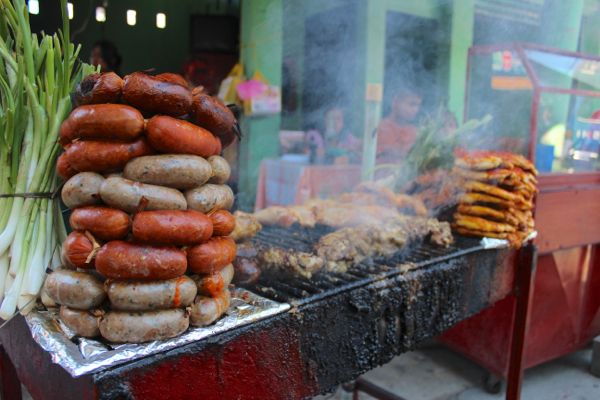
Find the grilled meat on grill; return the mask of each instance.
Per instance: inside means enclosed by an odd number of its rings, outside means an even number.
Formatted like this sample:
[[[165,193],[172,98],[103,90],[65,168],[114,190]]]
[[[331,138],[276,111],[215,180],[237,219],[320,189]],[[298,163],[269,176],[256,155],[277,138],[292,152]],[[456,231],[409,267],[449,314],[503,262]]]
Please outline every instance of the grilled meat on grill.
[[[428,236],[433,243],[446,247],[453,241],[449,224],[432,218],[399,216],[383,223],[373,223],[340,229],[321,238],[315,247],[316,253],[326,261],[325,268],[330,271],[345,271],[350,266],[360,262],[367,258],[390,256],[399,251],[401,247],[410,241]]]
[[[314,227],[315,223],[315,218],[310,207],[304,206],[292,206],[288,207],[278,206],[273,206],[258,211],[254,213],[255,218],[263,225],[273,225],[285,227],[288,227],[296,223],[306,227]]]
[[[243,240],[248,239],[256,235],[262,228],[260,222],[251,214],[239,211],[234,212],[235,221],[236,221],[234,230],[230,235],[234,241],[239,242]]]
[[[292,275],[298,275],[309,278],[315,273],[323,270],[329,272],[345,272],[351,267],[369,258],[391,256],[400,250],[404,245],[420,238],[429,237],[432,242],[438,245],[446,247],[453,241],[449,224],[432,218],[401,216],[397,215],[384,223],[379,222],[359,225],[352,227],[345,227],[323,236],[314,245],[313,252],[294,250],[276,246],[257,238],[250,243],[242,243],[238,248],[238,256],[253,261],[263,270],[269,270],[277,274]]]

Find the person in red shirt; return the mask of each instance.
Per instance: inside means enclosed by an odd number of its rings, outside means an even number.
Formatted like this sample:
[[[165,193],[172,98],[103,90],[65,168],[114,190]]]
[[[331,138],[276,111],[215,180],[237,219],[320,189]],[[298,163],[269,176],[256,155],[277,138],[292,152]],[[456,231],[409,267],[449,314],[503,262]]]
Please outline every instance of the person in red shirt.
[[[417,128],[415,125],[416,118],[420,110],[423,98],[417,91],[407,88],[403,88],[393,97],[390,114],[386,118],[382,119],[378,127],[377,154],[377,163],[399,163],[407,154],[414,144],[417,136]]]

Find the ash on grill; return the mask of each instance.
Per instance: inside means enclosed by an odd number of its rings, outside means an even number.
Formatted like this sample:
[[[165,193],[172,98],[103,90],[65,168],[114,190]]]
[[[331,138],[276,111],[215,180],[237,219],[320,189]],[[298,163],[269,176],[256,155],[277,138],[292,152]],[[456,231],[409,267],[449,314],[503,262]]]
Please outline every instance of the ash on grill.
[[[304,261],[303,267],[307,266],[307,260],[319,259],[314,250],[316,245],[322,237],[337,231],[332,227],[321,225],[310,228],[293,225],[287,228],[267,225],[254,239],[238,245],[238,259],[258,259],[263,272],[256,283],[242,285],[276,301],[292,303],[296,305],[303,304],[381,279],[385,279],[411,269],[421,267],[453,258],[481,249],[480,240],[460,237],[445,248],[430,242],[425,235],[413,237],[396,251],[384,257],[369,257],[355,263],[348,264],[345,270],[323,270],[319,267],[313,271],[304,269],[297,265],[297,261]],[[265,261],[269,263],[268,268],[264,268]]]

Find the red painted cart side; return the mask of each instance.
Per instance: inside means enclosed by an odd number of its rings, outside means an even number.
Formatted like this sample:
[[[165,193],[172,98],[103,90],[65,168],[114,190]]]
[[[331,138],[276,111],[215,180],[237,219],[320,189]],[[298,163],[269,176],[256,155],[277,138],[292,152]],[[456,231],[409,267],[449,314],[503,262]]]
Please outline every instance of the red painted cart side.
[[[524,368],[529,368],[579,349],[600,333],[600,253],[600,172],[567,174],[556,173],[540,176],[535,214],[536,228],[539,234],[535,242],[539,249],[530,310],[528,331],[524,344]],[[466,356],[498,376],[508,377],[510,340],[515,314],[515,297],[511,295],[473,317],[463,321],[442,335],[441,340],[450,347]],[[522,58],[533,84],[532,116],[530,120],[529,157],[534,161],[537,129],[537,109],[542,92],[556,92],[598,97],[599,92],[542,87],[526,57]],[[523,55],[523,48],[529,48],[596,61],[600,58],[528,44],[512,44],[475,47],[470,50],[469,56],[503,50],[514,50]],[[465,119],[468,114],[468,96],[465,107]]]

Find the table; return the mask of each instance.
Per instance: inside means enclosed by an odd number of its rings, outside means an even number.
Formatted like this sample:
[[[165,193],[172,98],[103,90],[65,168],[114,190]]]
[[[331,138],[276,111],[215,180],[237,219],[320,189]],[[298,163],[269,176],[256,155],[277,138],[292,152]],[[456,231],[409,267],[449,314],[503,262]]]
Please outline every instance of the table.
[[[349,191],[361,181],[361,167],[357,165],[310,165],[278,159],[266,159],[261,162],[255,205],[256,210],[275,205],[301,204],[312,198],[321,198]]]

